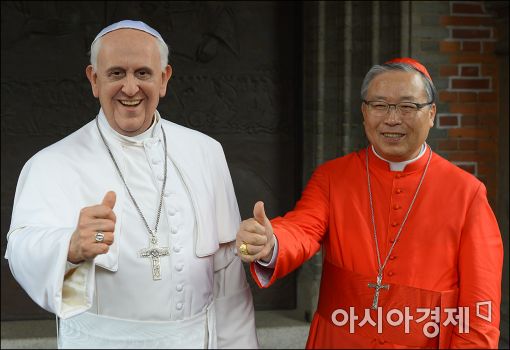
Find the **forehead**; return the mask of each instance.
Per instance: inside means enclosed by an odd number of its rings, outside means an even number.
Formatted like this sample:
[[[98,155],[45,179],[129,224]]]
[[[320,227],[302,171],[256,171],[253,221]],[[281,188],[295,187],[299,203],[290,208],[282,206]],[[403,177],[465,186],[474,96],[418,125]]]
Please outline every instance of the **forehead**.
[[[420,97],[426,95],[426,91],[423,79],[418,72],[410,72],[397,70],[395,71],[389,71],[379,74],[370,82],[367,93],[369,96],[388,97]]]
[[[106,34],[102,37],[98,55],[98,62],[103,60],[110,61],[126,61],[141,60],[148,64],[152,63],[152,61],[159,61],[159,52],[157,44],[157,39],[151,35],[142,31],[131,29],[119,29]]]

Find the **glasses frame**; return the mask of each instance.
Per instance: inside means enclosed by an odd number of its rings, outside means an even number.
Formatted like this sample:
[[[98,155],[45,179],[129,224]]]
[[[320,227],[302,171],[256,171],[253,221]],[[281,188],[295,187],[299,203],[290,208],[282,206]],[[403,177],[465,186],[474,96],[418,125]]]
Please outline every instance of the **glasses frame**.
[[[375,102],[383,103],[387,105],[388,105],[387,111],[386,111],[384,115],[387,115],[391,109],[392,105],[394,107],[396,112],[398,112],[399,115],[403,115],[398,108],[398,105],[402,103],[395,104],[391,104],[384,101],[368,101],[363,99],[362,102],[366,104],[369,108],[370,106],[371,108],[370,103]],[[405,102],[401,102],[415,105],[417,109],[416,114],[417,112],[425,107],[434,103],[434,101],[430,101],[425,103]]]

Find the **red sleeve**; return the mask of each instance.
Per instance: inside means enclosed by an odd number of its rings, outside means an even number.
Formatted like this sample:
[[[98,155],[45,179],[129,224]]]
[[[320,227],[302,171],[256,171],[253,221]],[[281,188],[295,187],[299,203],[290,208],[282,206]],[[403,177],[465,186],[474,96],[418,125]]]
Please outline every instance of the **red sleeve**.
[[[501,236],[497,222],[487,200],[485,187],[482,183],[476,193],[467,213],[461,236],[458,265],[459,271],[459,307],[469,307],[469,333],[459,333],[459,327],[455,327],[450,346],[452,348],[498,348],[499,334],[501,291],[501,285],[503,258],[503,248]],[[490,321],[483,319],[477,315],[477,305],[481,302],[487,302],[490,306]],[[488,316],[488,306],[484,306],[479,309],[481,314]]]
[[[303,263],[314,255],[321,248],[321,241],[328,228],[329,214],[330,207],[329,198],[329,174],[326,166],[321,166],[314,173],[304,190],[301,198],[297,203],[294,209],[286,214],[285,216],[276,218],[271,221],[275,234],[278,240],[278,253],[276,263],[273,274],[268,284],[264,287],[266,288],[273,284],[277,279],[283,277],[297,268]],[[253,277],[257,284],[262,288],[261,284],[257,277],[252,263],[250,268]]]

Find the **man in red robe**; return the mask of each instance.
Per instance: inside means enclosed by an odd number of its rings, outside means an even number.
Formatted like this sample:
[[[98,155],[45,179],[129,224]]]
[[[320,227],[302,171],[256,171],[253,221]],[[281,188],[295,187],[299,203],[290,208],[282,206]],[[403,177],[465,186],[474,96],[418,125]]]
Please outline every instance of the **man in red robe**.
[[[400,58],[371,68],[364,80],[361,91],[365,132],[370,143],[367,148],[327,162],[316,169],[295,208],[284,216],[269,221],[265,214],[262,201],[255,204],[253,218],[243,221],[237,235],[237,248],[242,260],[251,263],[252,276],[260,287],[266,288],[298,267],[323,247],[323,268],[318,306],[311,325],[306,348],[498,348],[503,248],[497,222],[487,200],[485,186],[476,178],[434,153],[425,142],[436,115],[436,91],[426,67],[411,58]]]

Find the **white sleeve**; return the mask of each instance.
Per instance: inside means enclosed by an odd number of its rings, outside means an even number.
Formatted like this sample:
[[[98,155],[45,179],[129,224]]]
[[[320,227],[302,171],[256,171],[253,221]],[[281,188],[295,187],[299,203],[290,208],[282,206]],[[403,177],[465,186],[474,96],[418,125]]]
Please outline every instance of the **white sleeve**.
[[[262,286],[266,286],[270,281],[274,271],[274,266],[275,266],[278,254],[278,242],[277,238],[274,234],[275,243],[271,260],[268,263],[258,260],[255,262],[254,267],[255,272]]]
[[[67,257],[70,237],[74,229],[54,229],[34,227],[26,227],[10,233],[5,257],[9,259],[9,266],[14,277],[27,293],[39,306],[63,319],[68,318],[85,311],[92,306],[95,270],[92,260],[79,264],[75,271],[65,278]]]
[[[227,163],[220,143],[214,140],[213,147],[215,157],[211,157],[211,169],[216,169],[215,183],[216,183],[214,196],[215,200],[213,210],[216,214],[216,224],[218,234],[219,248],[214,255],[214,300],[216,320],[217,348],[258,348],[258,343],[255,324],[255,317],[252,294],[246,279],[246,273],[241,260],[236,254],[235,239],[240,222],[240,216],[234,189]]]
[[[217,348],[259,348],[256,331],[253,302],[251,290],[246,280],[246,274],[242,263],[240,259],[235,253],[235,241],[229,243],[221,244],[219,249],[214,256],[214,290],[217,338]]]
[[[66,274],[70,271],[70,270],[75,269],[79,267],[84,263],[82,262],[81,262],[77,264],[72,263],[68,261],[66,261],[65,275]]]
[[[27,293],[39,306],[61,318],[67,318],[85,311],[92,306],[95,268],[92,261],[82,264],[66,278],[66,265],[70,239],[74,231],[80,208],[75,193],[69,193],[67,189],[77,187],[65,182],[74,181],[58,164],[58,157],[35,156],[25,164],[18,181],[14,203],[10,229],[5,257],[8,261],[10,269],[15,279]],[[51,169],[60,169],[56,173]]]
[[[273,249],[273,253],[271,258],[269,262],[265,262],[261,260],[256,260],[257,263],[265,267],[270,268],[274,268],[274,266],[275,266],[278,253],[278,242],[276,237],[273,233],[274,241],[275,239],[275,244]]]

